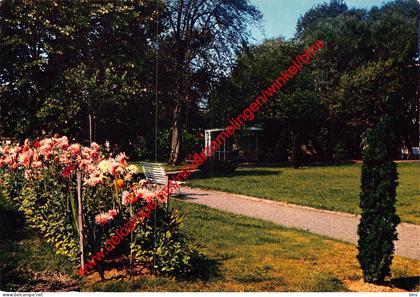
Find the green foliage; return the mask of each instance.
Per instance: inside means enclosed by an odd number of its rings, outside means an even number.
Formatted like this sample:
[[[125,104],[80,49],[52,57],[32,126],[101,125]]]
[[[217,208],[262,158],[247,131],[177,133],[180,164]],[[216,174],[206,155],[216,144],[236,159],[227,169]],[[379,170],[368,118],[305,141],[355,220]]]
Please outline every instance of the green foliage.
[[[16,205],[26,218],[26,225],[34,230],[38,231],[46,240],[54,246],[56,254],[65,256],[73,263],[78,260],[80,251],[77,230],[72,222],[69,208],[68,183],[55,171],[44,170],[42,177],[36,180],[26,181],[23,177],[22,171],[18,170],[10,170],[6,168],[1,168],[1,175],[3,182],[0,187],[3,197],[10,203]]]
[[[150,54],[152,50],[149,40],[154,40],[155,32],[150,29],[155,26],[154,12],[156,5],[150,1],[138,2],[115,1],[111,2],[61,1],[42,1],[12,0],[2,3],[0,10],[0,50],[2,54],[0,61],[2,83],[0,89],[0,135],[21,138],[39,134],[42,129],[52,133],[59,132],[84,141],[88,139],[88,114],[93,115],[94,137],[99,142],[110,141],[130,148],[128,139],[139,134],[145,137],[151,135],[152,115],[149,100],[152,96],[151,83],[153,78],[150,71],[154,61]]]
[[[69,214],[69,209],[66,209],[66,199],[68,199],[68,189],[67,185],[62,183],[62,180],[57,179],[57,175],[45,172],[43,178],[37,181],[27,183],[26,182],[19,195],[13,199],[18,202],[20,212],[21,210],[27,219],[28,226],[40,232],[46,240],[54,246],[58,255],[64,255],[74,262],[79,258],[79,244],[77,231],[72,225],[72,218]]]
[[[364,274],[364,278],[366,282],[377,283],[383,282],[385,277],[389,275],[394,251],[394,245],[393,241],[397,239],[396,228],[400,221],[395,209],[396,197],[396,192],[398,175],[396,165],[392,160],[392,145],[393,139],[391,122],[389,117],[384,116],[378,122],[375,127],[369,130],[367,134],[367,138],[363,154],[363,159],[361,183],[360,204],[362,211],[361,219],[358,229],[359,238],[358,245],[359,254],[358,258]]]
[[[211,174],[218,173],[225,174],[232,173],[237,169],[238,165],[238,164],[228,160],[219,160],[216,158],[212,158],[204,163],[200,168],[200,170],[206,173]]]
[[[317,208],[350,213],[359,215],[361,211],[359,205],[361,165],[353,163],[349,164],[340,164],[304,166],[297,171],[289,166],[249,166],[239,167],[233,174],[216,176],[211,176],[201,173],[195,173],[187,182],[189,186],[200,188],[247,195],[276,201],[280,201]],[[420,215],[418,208],[420,201],[420,189],[418,185],[420,168],[420,162],[398,163],[399,180],[397,209],[402,221],[420,225]]]
[[[326,153],[330,158],[336,141],[341,142],[351,139],[348,135],[353,135],[351,142],[357,142],[353,146],[357,152],[352,158],[360,158],[360,136],[369,126],[376,122],[384,112],[391,113],[398,118],[394,148],[400,145],[401,138],[411,145],[415,145],[418,141],[417,131],[413,124],[416,120],[416,114],[413,107],[418,105],[415,89],[416,81],[416,68],[414,64],[417,49],[418,11],[420,7],[419,2],[414,0],[400,1],[391,1],[381,7],[374,7],[369,10],[361,9],[352,9],[343,11],[337,15],[329,14],[314,20],[310,25],[303,29],[299,38],[304,40],[321,39],[325,41],[326,46],[314,63],[314,69],[312,73],[320,96],[327,107],[328,115],[328,121],[325,130],[329,132],[324,136],[322,141],[326,143]],[[318,14],[322,14],[323,9],[319,8]]]
[[[200,121],[199,117],[194,116],[194,112],[199,113],[208,102],[208,95],[212,86],[212,82],[223,76],[227,72],[234,61],[236,53],[249,44],[250,38],[249,26],[255,25],[262,19],[262,15],[256,7],[248,0],[233,0],[216,2],[212,0],[191,1],[168,0],[166,4],[164,22],[169,30],[161,31],[159,47],[162,54],[160,58],[161,63],[169,66],[159,72],[162,83],[160,87],[163,93],[167,94],[169,107],[166,113],[170,120],[171,136],[170,163],[176,164],[182,161],[183,156],[181,147],[183,143],[182,130],[191,127],[189,118],[201,124],[201,128],[208,126],[208,122]],[[183,120],[186,114],[188,119]]]
[[[84,259],[90,258],[103,248],[104,242],[115,235],[114,230],[121,228],[152,199],[157,191],[157,185],[149,184],[146,180],[138,181],[132,179],[138,167],[129,165],[123,153],[114,158],[102,152],[100,146],[93,143],[92,148],[82,147],[78,144],[69,145],[67,138],[48,138],[37,141],[32,145],[28,139],[24,145],[13,147],[3,146],[0,151],[0,161],[1,195],[16,205],[26,218],[27,226],[38,233],[52,245],[57,255],[63,255],[76,265],[81,255],[80,237],[82,228]],[[175,212],[167,213],[167,209],[157,205],[159,228],[155,229],[150,220],[144,225],[140,224],[138,229],[144,231],[146,241],[151,239],[146,235],[152,233],[152,242],[140,242],[143,251],[153,252],[152,258],[145,254],[142,260],[147,265],[154,265],[153,261],[156,257],[158,261],[154,268],[163,273],[185,274],[191,271],[191,256],[197,254],[180,229],[181,217]],[[126,240],[112,253],[112,257],[120,257],[129,253],[129,243],[133,249],[139,248],[138,243],[133,242],[133,235],[143,240],[141,235],[135,232],[130,236],[131,240]],[[89,270],[97,270],[103,280],[106,259],[99,260],[94,267],[90,266]],[[80,173],[82,177],[82,204],[80,206],[77,191],[77,178]],[[83,227],[79,221],[79,211],[83,212]]]
[[[334,148],[334,159],[337,160],[345,160],[345,159],[348,154],[348,153],[344,144],[340,143],[338,143]]]
[[[145,137],[141,136],[136,137],[131,143],[133,147],[135,156],[134,159],[135,160],[139,159],[141,157],[145,157],[149,153],[147,145],[147,141],[146,141]]]
[[[12,202],[15,197],[19,196],[21,190],[23,186],[24,180],[23,171],[10,170],[4,167],[0,169],[0,191],[3,198],[10,202]]]
[[[196,146],[204,143],[183,134],[187,131],[224,126],[229,118],[238,114],[277,73],[279,69],[284,69],[301,48],[316,39],[324,39],[326,46],[295,80],[289,82],[278,96],[259,112],[255,121],[265,127],[266,153],[276,161],[305,159],[332,160],[336,144],[349,143],[345,158],[361,158],[360,136],[369,125],[376,121],[383,107],[391,103],[398,118],[397,140],[404,139],[408,147],[418,143],[418,130],[415,126],[417,113],[415,56],[416,58],[419,2],[415,0],[397,0],[369,9],[349,9],[343,0],[334,0],[312,7],[298,20],[296,38],[287,41],[282,39],[267,40],[258,45],[245,46],[249,40],[248,24],[257,25],[261,18],[260,12],[247,0],[222,1],[219,5],[212,1],[158,1],[161,17],[158,24],[159,50],[158,80],[159,90],[157,108],[159,141],[159,158],[165,158],[174,150],[172,162],[178,162]],[[0,10],[1,85],[0,90],[0,135],[21,138],[38,133],[43,129],[67,134],[83,142],[88,139],[88,115],[93,117],[93,138],[99,142],[112,141],[133,156],[154,157],[156,107],[154,102],[156,31],[156,3],[152,1],[135,2],[117,1],[110,2],[10,0],[3,3]]]
[[[187,156],[194,153],[199,152],[202,150],[204,141],[204,137],[200,137],[197,132],[193,132],[193,131],[189,132],[185,130],[182,131],[182,136],[184,143],[184,148],[183,146],[184,154]]]
[[[301,35],[304,31],[309,29],[311,25],[324,20],[327,18],[332,18],[337,16],[348,10],[345,1],[341,0],[332,0],[328,3],[325,2],[314,7],[308,10],[304,15],[299,18],[296,28],[297,36]]]
[[[150,269],[162,274],[167,274],[179,276],[186,276],[194,270],[194,260],[198,259],[201,255],[197,250],[195,246],[191,245],[183,229],[183,217],[177,209],[168,209],[158,208],[145,225],[140,226],[140,231],[136,235],[134,243],[132,245],[132,250],[137,260],[150,266]]]
[[[404,139],[408,147],[418,144],[417,116],[416,109],[418,102],[416,94],[416,68],[414,64],[417,48],[418,12],[420,8],[418,1],[413,0],[389,2],[381,7],[374,7],[369,10],[363,9],[348,9],[344,1],[334,0],[328,3],[320,4],[307,11],[298,22],[296,35],[293,40],[273,39],[251,47],[241,53],[228,78],[221,81],[214,93],[213,108],[215,113],[220,115],[216,121],[217,125],[223,125],[227,120],[241,112],[246,101],[256,97],[261,89],[267,86],[279,71],[287,68],[289,63],[304,46],[318,39],[323,39],[325,46],[297,77],[284,85],[278,95],[270,99],[266,106],[259,111],[255,121],[264,127],[264,148],[275,161],[292,160],[296,168],[300,159],[334,160],[335,146],[345,143],[347,147],[342,159],[361,159],[360,141],[362,133],[384,113],[392,113],[394,117],[398,118],[394,148],[401,145],[400,139]]]

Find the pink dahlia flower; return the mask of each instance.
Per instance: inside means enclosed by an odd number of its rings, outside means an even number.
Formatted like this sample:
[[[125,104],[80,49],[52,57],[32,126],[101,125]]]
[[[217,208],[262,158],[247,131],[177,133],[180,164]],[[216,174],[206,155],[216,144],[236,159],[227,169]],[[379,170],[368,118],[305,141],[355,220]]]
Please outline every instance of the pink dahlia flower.
[[[117,210],[113,209],[111,210],[109,210],[108,213],[112,218],[115,218],[116,217],[118,213]]]
[[[131,192],[125,191],[122,193],[122,204],[125,206],[127,206],[131,204],[131,197],[129,197],[133,194],[129,193]]]
[[[117,158],[115,158],[117,162],[121,164],[125,164],[127,163],[127,159],[128,159],[125,153],[120,153],[115,157]]]
[[[103,225],[113,220],[113,217],[108,213],[102,212],[95,216],[95,220],[98,225]]]
[[[73,144],[69,146],[69,149],[73,157],[74,156],[75,156],[79,154],[80,152],[80,145],[78,144]]]

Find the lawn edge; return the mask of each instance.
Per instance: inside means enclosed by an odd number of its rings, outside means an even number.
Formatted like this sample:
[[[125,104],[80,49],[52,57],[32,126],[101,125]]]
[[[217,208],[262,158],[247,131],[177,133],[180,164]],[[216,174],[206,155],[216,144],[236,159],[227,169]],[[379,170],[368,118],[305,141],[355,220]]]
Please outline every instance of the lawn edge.
[[[316,212],[320,212],[332,214],[335,214],[346,217],[356,217],[360,219],[361,215],[338,211],[331,210],[320,208],[316,208],[308,206],[302,205],[281,201],[267,199],[251,196],[236,193],[232,192],[227,192],[205,188],[197,187],[193,187],[190,185],[186,186],[183,186],[191,189],[195,189],[217,193],[221,193],[234,195],[234,196],[249,200],[255,201],[263,203],[280,205],[284,206],[297,208],[304,209]],[[417,224],[409,222],[402,221],[399,225],[404,225],[408,227],[416,227],[420,226],[420,224]],[[181,191],[182,193],[182,188]]]

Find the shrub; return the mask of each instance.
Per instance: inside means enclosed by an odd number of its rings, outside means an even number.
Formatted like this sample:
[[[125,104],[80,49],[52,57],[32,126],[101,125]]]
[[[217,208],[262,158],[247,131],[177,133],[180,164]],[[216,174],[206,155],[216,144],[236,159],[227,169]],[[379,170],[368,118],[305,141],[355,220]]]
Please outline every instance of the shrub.
[[[163,274],[168,274],[178,276],[185,276],[193,270],[193,263],[194,259],[202,256],[196,251],[196,247],[190,244],[188,239],[182,229],[183,223],[183,218],[179,211],[175,209],[166,210],[161,208],[156,210],[156,223],[154,215],[143,225],[140,227],[140,231],[136,235],[135,241],[133,245],[133,249],[136,259],[144,263],[148,264],[149,268],[157,271]]]
[[[147,146],[146,138],[142,136],[138,136],[131,144],[135,156],[135,160],[139,160],[142,156],[144,159],[144,156],[150,156]]]
[[[83,209],[83,233],[85,258],[91,257],[100,250],[104,242],[113,235],[113,230],[119,229],[129,221],[134,213],[138,212],[142,207],[155,198],[156,186],[148,184],[145,180],[136,181],[133,177],[137,171],[137,166],[127,164],[127,158],[123,152],[114,157],[106,153],[98,144],[92,143],[90,147],[85,147],[78,144],[70,144],[67,137],[58,137],[46,138],[32,142],[28,140],[21,146],[5,146],[0,148],[0,159],[1,189],[5,198],[16,203],[25,216],[29,226],[40,232],[47,241],[53,244],[57,253],[65,256],[76,263],[80,257],[79,234],[79,224],[77,214],[78,206],[76,175],[81,173],[83,177],[83,189],[82,193]],[[99,262],[96,268],[103,279],[104,273],[104,264]],[[130,251],[123,248],[116,250],[121,254],[113,256],[120,256]],[[176,240],[173,244],[183,247],[187,247],[183,241],[178,244]],[[134,235],[143,227],[140,225],[133,231]],[[173,263],[174,271],[182,266]],[[132,249],[136,249],[136,243],[132,242]],[[168,252],[179,253],[175,249]],[[186,261],[179,257],[179,261]]]
[[[221,174],[228,173],[232,173],[236,170],[238,166],[234,162],[227,160],[228,161],[220,160],[219,160],[213,157],[206,161],[200,168],[203,172],[212,173],[223,173]]]
[[[397,172],[396,165],[392,160],[393,135],[390,134],[391,128],[391,122],[389,118],[384,117],[377,123],[375,127],[367,132],[367,139],[363,154],[363,160],[361,182],[360,205],[362,212],[361,219],[358,228],[359,241],[358,242],[358,259],[364,274],[364,278],[366,282],[375,283],[383,282],[384,278],[390,273],[390,266],[392,262],[394,247],[393,241],[397,239],[396,228],[400,221],[395,208],[397,180],[398,176]]]

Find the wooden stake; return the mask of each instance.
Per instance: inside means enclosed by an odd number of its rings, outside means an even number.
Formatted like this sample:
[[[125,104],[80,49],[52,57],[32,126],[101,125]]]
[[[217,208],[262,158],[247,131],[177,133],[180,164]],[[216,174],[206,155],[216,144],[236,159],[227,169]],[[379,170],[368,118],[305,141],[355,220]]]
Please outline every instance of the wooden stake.
[[[78,215],[79,235],[79,239],[81,255],[81,267],[84,268],[84,247],[83,226],[83,213],[82,192],[82,174],[78,172],[77,175],[77,187],[78,207]]]
[[[92,136],[92,117],[89,113],[89,118],[88,116],[89,120],[89,139],[90,143],[92,143],[92,139],[93,141]]]

